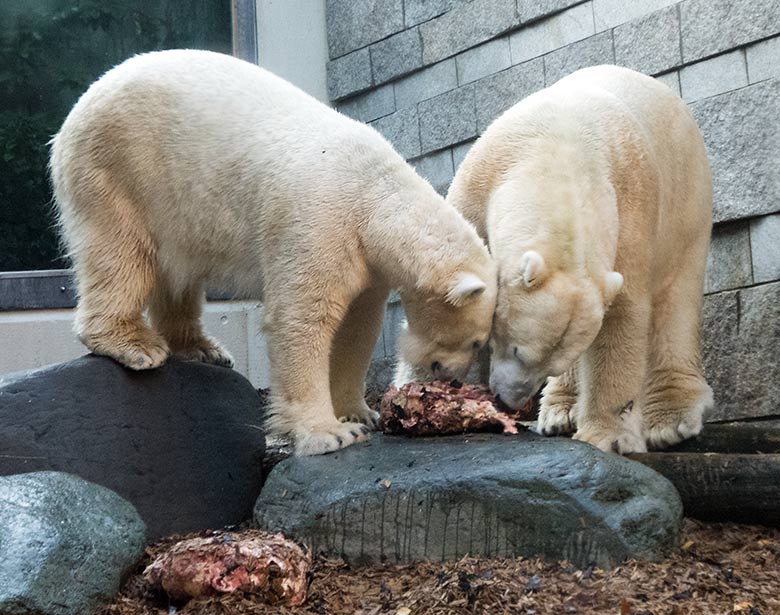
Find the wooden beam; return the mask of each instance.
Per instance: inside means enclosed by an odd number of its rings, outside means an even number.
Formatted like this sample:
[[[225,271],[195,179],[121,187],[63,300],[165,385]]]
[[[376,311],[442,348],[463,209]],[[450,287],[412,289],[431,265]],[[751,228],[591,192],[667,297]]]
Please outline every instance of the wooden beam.
[[[709,521],[727,521],[774,526],[780,526],[780,454],[744,454],[660,452],[633,454],[628,457],[652,468],[669,479],[675,486],[680,494],[686,516]]]
[[[241,59],[254,63],[258,62],[257,28],[256,15],[256,0],[231,0],[233,41],[233,55]]]

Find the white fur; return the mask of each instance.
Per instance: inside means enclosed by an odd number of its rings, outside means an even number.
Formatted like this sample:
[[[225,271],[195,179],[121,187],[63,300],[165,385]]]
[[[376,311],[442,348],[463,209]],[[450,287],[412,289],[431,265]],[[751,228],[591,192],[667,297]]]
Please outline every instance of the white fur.
[[[498,118],[474,145],[457,172],[447,198],[486,237],[499,269],[499,296],[492,335],[491,386],[510,405],[521,405],[547,380],[539,421],[540,431],[551,434],[577,429],[575,436],[606,450],[628,451],[665,446],[698,433],[703,415],[711,405],[711,392],[701,372],[699,332],[704,270],[711,226],[711,179],[701,134],[685,104],[665,86],[650,78],[624,68],[604,66],[580,70],[522,101]],[[642,422],[642,433],[632,432],[618,414],[631,402]]]
[[[269,427],[294,436],[298,454],[324,453],[365,438],[376,418],[363,399],[364,376],[381,326],[386,298],[391,288],[400,288],[409,320],[408,340],[419,352],[409,361],[461,366],[462,348],[488,336],[496,297],[496,269],[475,230],[422,179],[374,129],[345,117],[263,69],[228,56],[204,51],[174,50],[135,56],[106,74],[81,97],[52,143],[51,167],[63,233],[74,263],[79,285],[78,335],[92,351],[113,357],[133,369],[156,368],[172,353],[229,366],[233,361],[217,343],[202,334],[199,317],[205,283],[264,299],[274,398]],[[153,323],[150,328],[141,315],[147,306]]]

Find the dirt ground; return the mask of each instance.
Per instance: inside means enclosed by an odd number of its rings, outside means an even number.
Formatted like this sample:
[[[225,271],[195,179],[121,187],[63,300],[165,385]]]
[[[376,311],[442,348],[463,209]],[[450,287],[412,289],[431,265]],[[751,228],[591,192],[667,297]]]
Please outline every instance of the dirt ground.
[[[680,549],[661,563],[628,562],[611,572],[598,569],[580,570],[565,562],[553,563],[522,559],[491,560],[468,558],[451,564],[425,563],[417,565],[351,569],[340,561],[315,558],[308,599],[302,608],[261,605],[242,595],[226,595],[176,606],[153,594],[138,573],[128,580],[119,598],[99,615],[332,615],[459,615],[463,614],[572,615],[612,614],[619,615],[780,615],[780,529],[728,524],[705,524],[686,519]],[[149,548],[145,560],[138,566],[139,573],[160,547],[159,543]]]

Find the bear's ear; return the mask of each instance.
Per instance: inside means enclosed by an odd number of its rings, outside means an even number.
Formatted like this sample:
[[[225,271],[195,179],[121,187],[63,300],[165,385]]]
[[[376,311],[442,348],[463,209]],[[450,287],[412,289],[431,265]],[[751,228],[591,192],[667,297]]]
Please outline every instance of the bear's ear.
[[[476,275],[471,273],[459,273],[454,279],[445,297],[447,302],[456,307],[460,307],[468,300],[481,294],[487,287],[484,281]]]
[[[605,273],[604,280],[604,297],[606,305],[610,305],[622,288],[624,283],[624,279],[622,275],[615,271]]]
[[[523,285],[527,288],[532,288],[539,285],[545,279],[547,272],[545,262],[543,257],[536,251],[530,250],[522,254],[519,263],[519,276],[511,285]]]

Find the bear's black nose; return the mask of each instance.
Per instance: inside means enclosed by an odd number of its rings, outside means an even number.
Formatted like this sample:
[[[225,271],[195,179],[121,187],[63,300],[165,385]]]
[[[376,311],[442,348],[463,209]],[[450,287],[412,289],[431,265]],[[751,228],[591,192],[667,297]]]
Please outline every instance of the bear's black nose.
[[[434,361],[431,365],[431,370],[434,375],[440,370],[442,366],[440,362],[438,361]]]

